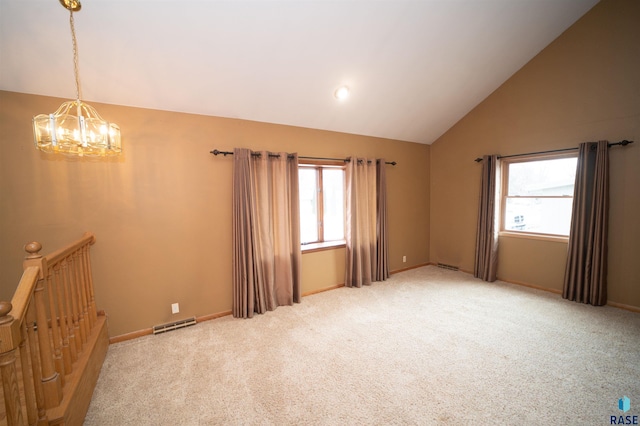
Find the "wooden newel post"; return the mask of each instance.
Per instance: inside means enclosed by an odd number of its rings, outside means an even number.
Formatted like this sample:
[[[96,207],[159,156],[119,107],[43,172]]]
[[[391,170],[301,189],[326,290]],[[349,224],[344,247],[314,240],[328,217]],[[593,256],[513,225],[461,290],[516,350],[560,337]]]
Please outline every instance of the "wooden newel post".
[[[30,242],[25,245],[24,250],[29,254],[24,258],[28,260],[31,259],[41,259],[42,255],[39,253],[42,248],[42,245],[38,242]]]
[[[35,265],[40,266],[40,274],[34,292],[34,301],[36,313],[36,320],[41,366],[42,378],[41,380],[44,393],[45,407],[50,408],[57,407],[60,403],[62,399],[62,387],[60,377],[55,368],[51,342],[48,326],[47,314],[45,301],[44,286],[47,269],[46,260],[39,252],[42,248],[41,244],[37,242],[33,242],[25,245],[25,250],[28,254],[23,263],[24,268]]]
[[[2,380],[7,421],[7,425],[19,425],[24,424],[22,414],[21,405],[17,375],[16,370],[16,349],[13,347],[8,350],[3,349],[0,353],[0,375]],[[0,304],[0,327],[9,325],[14,319],[9,313],[12,309],[12,303],[2,301]],[[2,331],[4,335],[5,328],[3,327]],[[2,336],[6,339],[9,336]]]

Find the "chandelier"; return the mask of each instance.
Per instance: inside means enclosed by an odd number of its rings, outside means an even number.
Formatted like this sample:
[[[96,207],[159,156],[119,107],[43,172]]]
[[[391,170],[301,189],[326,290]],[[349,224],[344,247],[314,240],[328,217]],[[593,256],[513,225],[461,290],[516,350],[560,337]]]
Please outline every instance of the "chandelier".
[[[79,0],[59,0],[63,7],[70,11],[70,24],[73,48],[74,70],[76,90],[76,100],[64,102],[54,113],[37,115],[33,119],[34,142],[38,149],[45,152],[66,154],[76,156],[110,156],[119,155],[122,150],[119,125],[104,120],[94,108],[81,100],[80,84],[78,66],[78,51],[74,23],[73,13],[80,10],[81,5]]]

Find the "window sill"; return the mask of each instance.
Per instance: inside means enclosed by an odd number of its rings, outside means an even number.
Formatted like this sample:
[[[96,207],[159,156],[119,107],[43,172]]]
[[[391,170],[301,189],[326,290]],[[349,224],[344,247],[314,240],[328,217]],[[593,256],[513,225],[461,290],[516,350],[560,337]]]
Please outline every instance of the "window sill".
[[[335,241],[316,243],[301,245],[301,250],[303,254],[308,253],[320,251],[327,250],[342,248],[346,247],[346,242],[343,240],[339,241]]]
[[[538,234],[521,232],[499,231],[499,237],[519,238],[524,239],[530,239],[546,241],[555,242],[568,243],[569,239],[568,236],[564,236],[544,234]]]

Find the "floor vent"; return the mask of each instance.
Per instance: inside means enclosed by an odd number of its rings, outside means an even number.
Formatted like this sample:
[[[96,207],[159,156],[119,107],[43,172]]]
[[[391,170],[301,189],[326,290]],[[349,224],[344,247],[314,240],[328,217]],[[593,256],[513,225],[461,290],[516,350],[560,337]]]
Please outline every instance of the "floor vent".
[[[177,329],[182,328],[196,324],[196,320],[194,316],[190,318],[174,322],[161,325],[157,325],[153,327],[153,334],[160,334],[169,331]]]
[[[457,266],[450,265],[441,263],[437,263],[437,266],[440,268],[455,271],[459,271],[459,267]]]

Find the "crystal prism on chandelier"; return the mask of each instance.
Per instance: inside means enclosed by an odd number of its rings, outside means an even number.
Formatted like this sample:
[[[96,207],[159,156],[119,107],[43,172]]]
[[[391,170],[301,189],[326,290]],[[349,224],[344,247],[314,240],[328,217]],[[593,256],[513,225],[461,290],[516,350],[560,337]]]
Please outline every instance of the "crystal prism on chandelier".
[[[93,107],[80,100],[80,90],[77,54],[77,45],[73,17],[73,12],[80,10],[81,6],[79,0],[60,0],[61,4],[70,11],[70,24],[72,37],[74,58],[74,71],[76,83],[77,100],[64,102],[55,113],[38,115],[33,118],[34,141],[37,148],[42,151],[52,153],[61,153],[76,156],[108,156],[119,155],[122,151],[120,128],[115,124],[104,120]]]

